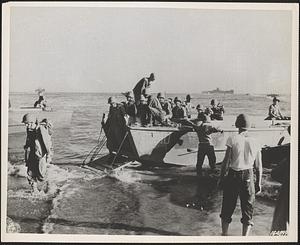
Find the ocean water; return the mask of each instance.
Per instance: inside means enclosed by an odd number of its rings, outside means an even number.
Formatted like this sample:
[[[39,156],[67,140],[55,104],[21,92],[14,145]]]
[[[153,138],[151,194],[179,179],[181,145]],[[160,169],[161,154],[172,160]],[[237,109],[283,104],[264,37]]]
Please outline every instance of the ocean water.
[[[38,195],[32,195],[29,191],[29,186],[26,179],[26,170],[23,162],[25,137],[24,133],[9,134],[8,151],[8,194],[7,215],[21,229],[14,229],[24,233],[77,234],[176,235],[202,235],[207,236],[220,235],[219,216],[221,201],[220,192],[216,190],[216,179],[207,177],[203,179],[201,183],[195,178],[195,167],[190,167],[163,169],[148,169],[137,165],[119,170],[110,175],[97,173],[79,167],[86,155],[97,143],[101,127],[100,121],[103,113],[107,113],[108,109],[107,98],[113,94],[121,102],[125,97],[119,94],[75,93],[48,93],[46,98],[51,107],[63,116],[67,111],[72,113],[69,123],[61,128],[58,121],[54,127],[53,143],[54,147],[54,156],[52,164],[48,167],[48,179],[38,187],[43,191]],[[264,95],[216,95],[215,97],[225,106],[225,115],[236,115],[240,113],[261,116],[267,115],[268,106],[272,103],[272,99]],[[274,208],[274,202],[258,198],[255,208],[254,226],[253,235],[268,235]],[[32,105],[36,98],[35,94],[12,93],[9,98],[13,107],[26,106]],[[192,94],[194,104],[209,105],[212,95]],[[240,235],[240,212],[238,207],[231,227],[232,235]],[[280,106],[284,115],[290,116],[290,96],[281,96]],[[167,97],[179,96],[183,99],[185,95],[172,94]]]

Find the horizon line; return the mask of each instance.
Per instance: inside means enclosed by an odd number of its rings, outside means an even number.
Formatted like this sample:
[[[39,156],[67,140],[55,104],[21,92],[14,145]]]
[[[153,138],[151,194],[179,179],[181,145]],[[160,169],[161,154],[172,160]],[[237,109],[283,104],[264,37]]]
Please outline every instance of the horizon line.
[[[77,93],[93,94],[116,94],[120,93],[120,94],[124,93],[124,91],[114,92],[116,91],[108,92],[104,92],[86,91],[52,91],[46,92],[45,90],[45,94],[62,93],[66,93],[73,94]],[[247,95],[245,94],[254,95],[266,95],[270,94],[279,95],[291,95],[291,93],[272,93],[260,92],[250,93],[242,92],[233,93],[236,95]],[[200,92],[195,92],[191,93],[187,92],[166,92],[166,94],[194,94],[213,95],[218,95],[218,93],[207,93],[204,91]],[[37,94],[36,92],[26,91],[9,91],[9,94],[17,93],[19,94],[23,93],[24,94]],[[219,93],[222,94],[227,94],[225,93]]]

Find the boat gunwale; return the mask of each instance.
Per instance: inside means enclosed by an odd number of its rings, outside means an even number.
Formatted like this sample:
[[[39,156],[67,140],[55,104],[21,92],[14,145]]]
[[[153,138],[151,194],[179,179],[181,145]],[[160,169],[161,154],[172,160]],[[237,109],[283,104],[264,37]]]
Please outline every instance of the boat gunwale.
[[[182,131],[187,129],[188,128],[181,129],[177,128],[173,128],[169,127],[164,128],[161,126],[157,127],[153,126],[147,128],[145,127],[137,126],[139,127],[133,126],[128,126],[129,130],[137,131],[141,131],[164,132],[177,132]],[[286,127],[288,127],[288,125],[277,125],[279,126],[275,126],[256,128],[250,128],[246,129],[250,132],[261,131],[280,131],[285,130]],[[239,130],[236,128],[223,128],[221,127],[219,128],[225,132],[236,132]],[[187,132],[194,132],[194,130],[191,130]]]
[[[135,126],[128,126],[129,130],[140,131],[150,131],[167,132],[176,132],[181,131],[181,130],[175,127],[175,128],[170,127],[166,127],[158,126],[160,127],[153,126],[149,127]]]

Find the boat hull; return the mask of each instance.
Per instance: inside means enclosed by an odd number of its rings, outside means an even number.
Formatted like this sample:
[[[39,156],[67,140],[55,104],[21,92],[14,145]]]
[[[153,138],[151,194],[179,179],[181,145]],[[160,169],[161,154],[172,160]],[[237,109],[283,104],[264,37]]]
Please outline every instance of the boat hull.
[[[107,142],[111,142],[107,146],[110,152],[128,157],[129,159],[138,161],[142,163],[162,164],[191,165],[196,165],[198,145],[199,141],[197,135],[190,126],[184,126],[184,120],[180,127],[153,126],[149,127],[118,125],[111,126],[110,130],[104,129],[107,137]],[[255,138],[259,147],[263,148],[267,146],[271,147],[277,145],[280,139],[284,138],[283,144],[288,143],[289,137],[286,129],[289,124],[289,121],[284,122],[282,121],[275,123],[271,121],[265,121],[263,117],[251,117],[251,127],[249,130],[249,135]],[[238,132],[234,125],[236,116],[226,116],[223,121],[212,121],[211,124],[223,130],[223,133],[215,133],[211,135],[213,145],[215,149],[217,163],[223,160],[226,148],[226,142],[229,136],[237,134]],[[117,137],[110,132],[120,132]],[[125,130],[120,130],[120,127],[124,127]]]
[[[161,131],[153,128],[152,130],[142,130],[138,128],[130,128],[130,132],[137,152],[139,161],[149,161],[165,163],[170,163],[180,165],[191,165],[195,164],[197,159],[198,139],[196,132],[173,131]],[[262,128],[258,129],[250,129],[248,134],[256,139],[260,147],[269,146],[276,146],[281,137],[287,137],[285,128]],[[234,129],[225,129],[224,133],[216,133],[212,134],[212,143],[215,149],[217,161],[222,161],[226,148],[226,143],[228,136],[239,133]]]

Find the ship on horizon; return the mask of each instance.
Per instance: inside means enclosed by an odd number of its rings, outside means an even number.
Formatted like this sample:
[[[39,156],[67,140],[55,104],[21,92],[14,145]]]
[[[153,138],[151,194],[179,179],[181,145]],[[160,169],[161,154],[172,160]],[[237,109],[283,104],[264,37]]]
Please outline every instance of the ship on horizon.
[[[229,90],[221,90],[218,88],[214,89],[216,90],[206,91],[202,91],[202,93],[207,94],[234,94],[234,90],[233,89]]]

